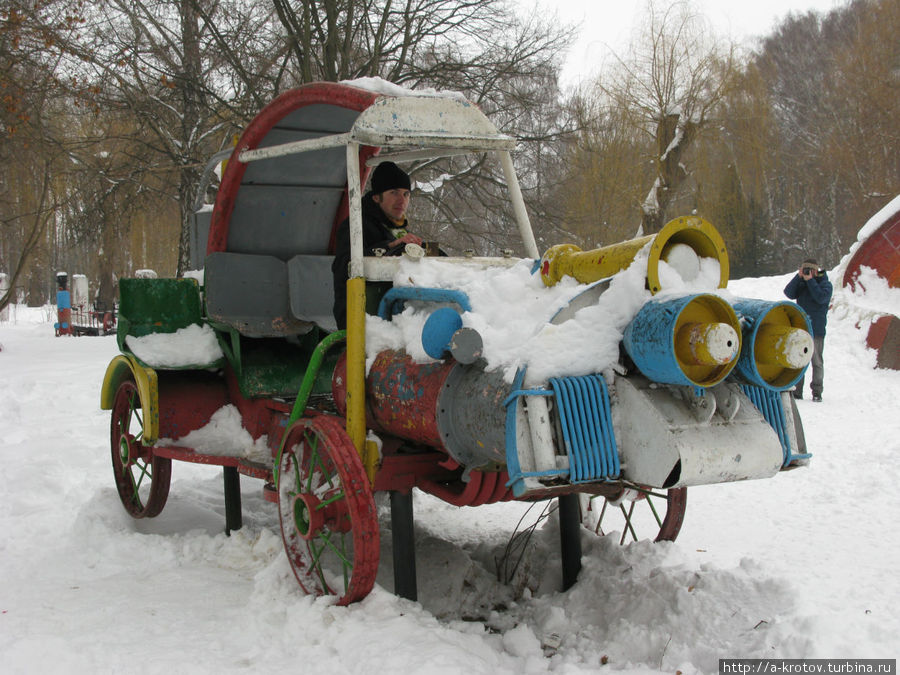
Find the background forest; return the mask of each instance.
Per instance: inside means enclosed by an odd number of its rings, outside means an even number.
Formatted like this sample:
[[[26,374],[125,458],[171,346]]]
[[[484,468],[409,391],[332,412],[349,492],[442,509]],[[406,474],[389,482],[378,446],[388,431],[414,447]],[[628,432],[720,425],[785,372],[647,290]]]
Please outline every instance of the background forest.
[[[656,231],[671,218],[695,212],[714,223],[728,243],[733,278],[784,273],[809,252],[830,268],[849,247],[862,223],[900,191],[900,0],[854,0],[827,14],[791,15],[751,49],[723,41],[688,2],[648,3],[640,37],[574,91],[560,89],[560,66],[574,29],[537,14],[522,16],[503,0],[262,0],[6,0],[0,13],[0,271],[10,276],[11,292],[0,300],[40,305],[54,298],[56,270],[85,274],[105,306],[114,300],[116,279],[147,267],[169,277],[189,268],[188,231],[200,176],[210,155],[229,148],[251,117],[280,92],[310,81],[379,77],[406,87],[460,91],[478,104],[502,130],[520,139],[515,159],[540,248],[565,241],[592,248]],[[460,165],[448,161],[413,166],[415,229],[452,250],[475,248],[487,254],[515,246],[498,168],[485,161]]]

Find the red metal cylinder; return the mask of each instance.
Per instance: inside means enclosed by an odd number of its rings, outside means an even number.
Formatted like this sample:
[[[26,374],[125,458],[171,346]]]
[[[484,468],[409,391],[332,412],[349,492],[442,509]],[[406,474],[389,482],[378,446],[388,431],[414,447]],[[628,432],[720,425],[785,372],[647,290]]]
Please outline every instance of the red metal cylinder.
[[[416,364],[405,352],[385,351],[378,354],[366,377],[367,426],[394,436],[445,450],[437,422],[437,408],[440,395],[447,378],[456,365],[453,361]],[[346,411],[346,353],[340,359],[335,370],[332,384],[335,403],[342,416]]]

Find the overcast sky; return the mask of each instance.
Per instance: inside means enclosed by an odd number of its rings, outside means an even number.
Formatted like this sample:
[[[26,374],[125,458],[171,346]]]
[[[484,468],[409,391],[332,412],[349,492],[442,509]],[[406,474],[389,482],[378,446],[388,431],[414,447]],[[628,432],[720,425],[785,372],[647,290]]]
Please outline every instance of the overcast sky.
[[[514,0],[526,10],[537,6],[545,16],[550,17],[555,13],[561,21],[580,27],[579,38],[570,50],[563,73],[563,85],[572,85],[591,74],[610,48],[619,53],[624,53],[630,39],[632,27],[643,14],[646,0]],[[826,13],[831,9],[847,4],[847,0],[693,0],[693,5],[710,20],[716,32],[724,37],[731,37],[737,41],[745,42],[769,32],[790,12],[801,13],[811,10]]]

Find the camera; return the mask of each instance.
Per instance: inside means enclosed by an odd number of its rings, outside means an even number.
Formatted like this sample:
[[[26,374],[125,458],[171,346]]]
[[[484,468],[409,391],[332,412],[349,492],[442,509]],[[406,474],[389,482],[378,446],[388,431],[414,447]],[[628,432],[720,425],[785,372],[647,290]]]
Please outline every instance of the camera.
[[[818,271],[817,267],[811,266],[802,266],[801,272],[805,275],[810,275],[815,276]]]

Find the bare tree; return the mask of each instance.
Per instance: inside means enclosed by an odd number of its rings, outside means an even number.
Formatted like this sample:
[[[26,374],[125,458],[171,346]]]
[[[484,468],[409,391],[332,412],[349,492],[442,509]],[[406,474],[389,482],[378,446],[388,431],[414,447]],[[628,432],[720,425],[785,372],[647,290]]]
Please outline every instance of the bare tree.
[[[900,85],[895,73],[900,51],[896,37],[900,27],[900,9],[894,0],[857,0],[824,16],[812,12],[788,17],[762,44],[753,64],[759,70],[771,102],[775,124],[769,141],[774,150],[765,174],[768,215],[782,243],[780,266],[788,269],[800,255],[812,254],[829,264],[835,263],[855,238],[856,232],[869,216],[900,191],[900,162],[895,151],[900,133],[898,112]]]
[[[526,151],[516,155],[526,198],[533,210],[544,215],[537,224],[549,232],[561,225],[557,212],[541,205],[554,197],[549,177],[561,171],[546,172],[549,161],[560,161],[555,146],[568,131],[557,83],[561,52],[571,39],[572,29],[542,21],[534,14],[520,18],[500,0],[412,0],[399,4],[391,0],[316,0],[309,2],[274,1],[285,34],[299,82],[377,77],[412,88],[428,87],[461,92],[481,107],[501,129],[519,137]],[[427,162],[410,168],[414,179],[423,185],[412,211],[419,229],[453,247],[495,251],[510,246],[515,238],[513,220],[501,195],[503,182],[499,168],[478,157],[474,162]],[[447,224],[452,224],[459,237],[452,242]]]
[[[684,163],[689,149],[703,131],[711,126],[725,94],[731,85],[735,55],[733,47],[721,47],[710,36],[705,21],[688,2],[676,2],[664,7],[652,1],[647,5],[647,18],[642,34],[632,43],[629,55],[616,58],[613,67],[598,81],[595,95],[617,114],[626,114],[628,122],[644,137],[653,167],[650,186],[640,206],[640,231],[656,232],[666,221],[670,204],[675,200],[690,174]]]
[[[9,1],[0,12],[0,136],[0,267],[5,267],[13,280],[10,290],[0,301],[0,305],[8,304],[17,284],[22,284],[40,294],[49,289],[49,274],[46,257],[38,258],[45,245],[45,236],[66,196],[60,189],[56,178],[62,166],[60,140],[65,135],[65,127],[57,122],[57,113],[64,108],[65,87],[61,83],[57,69],[63,54],[59,45],[75,32],[81,20],[80,3],[66,0],[47,0],[40,2]]]

